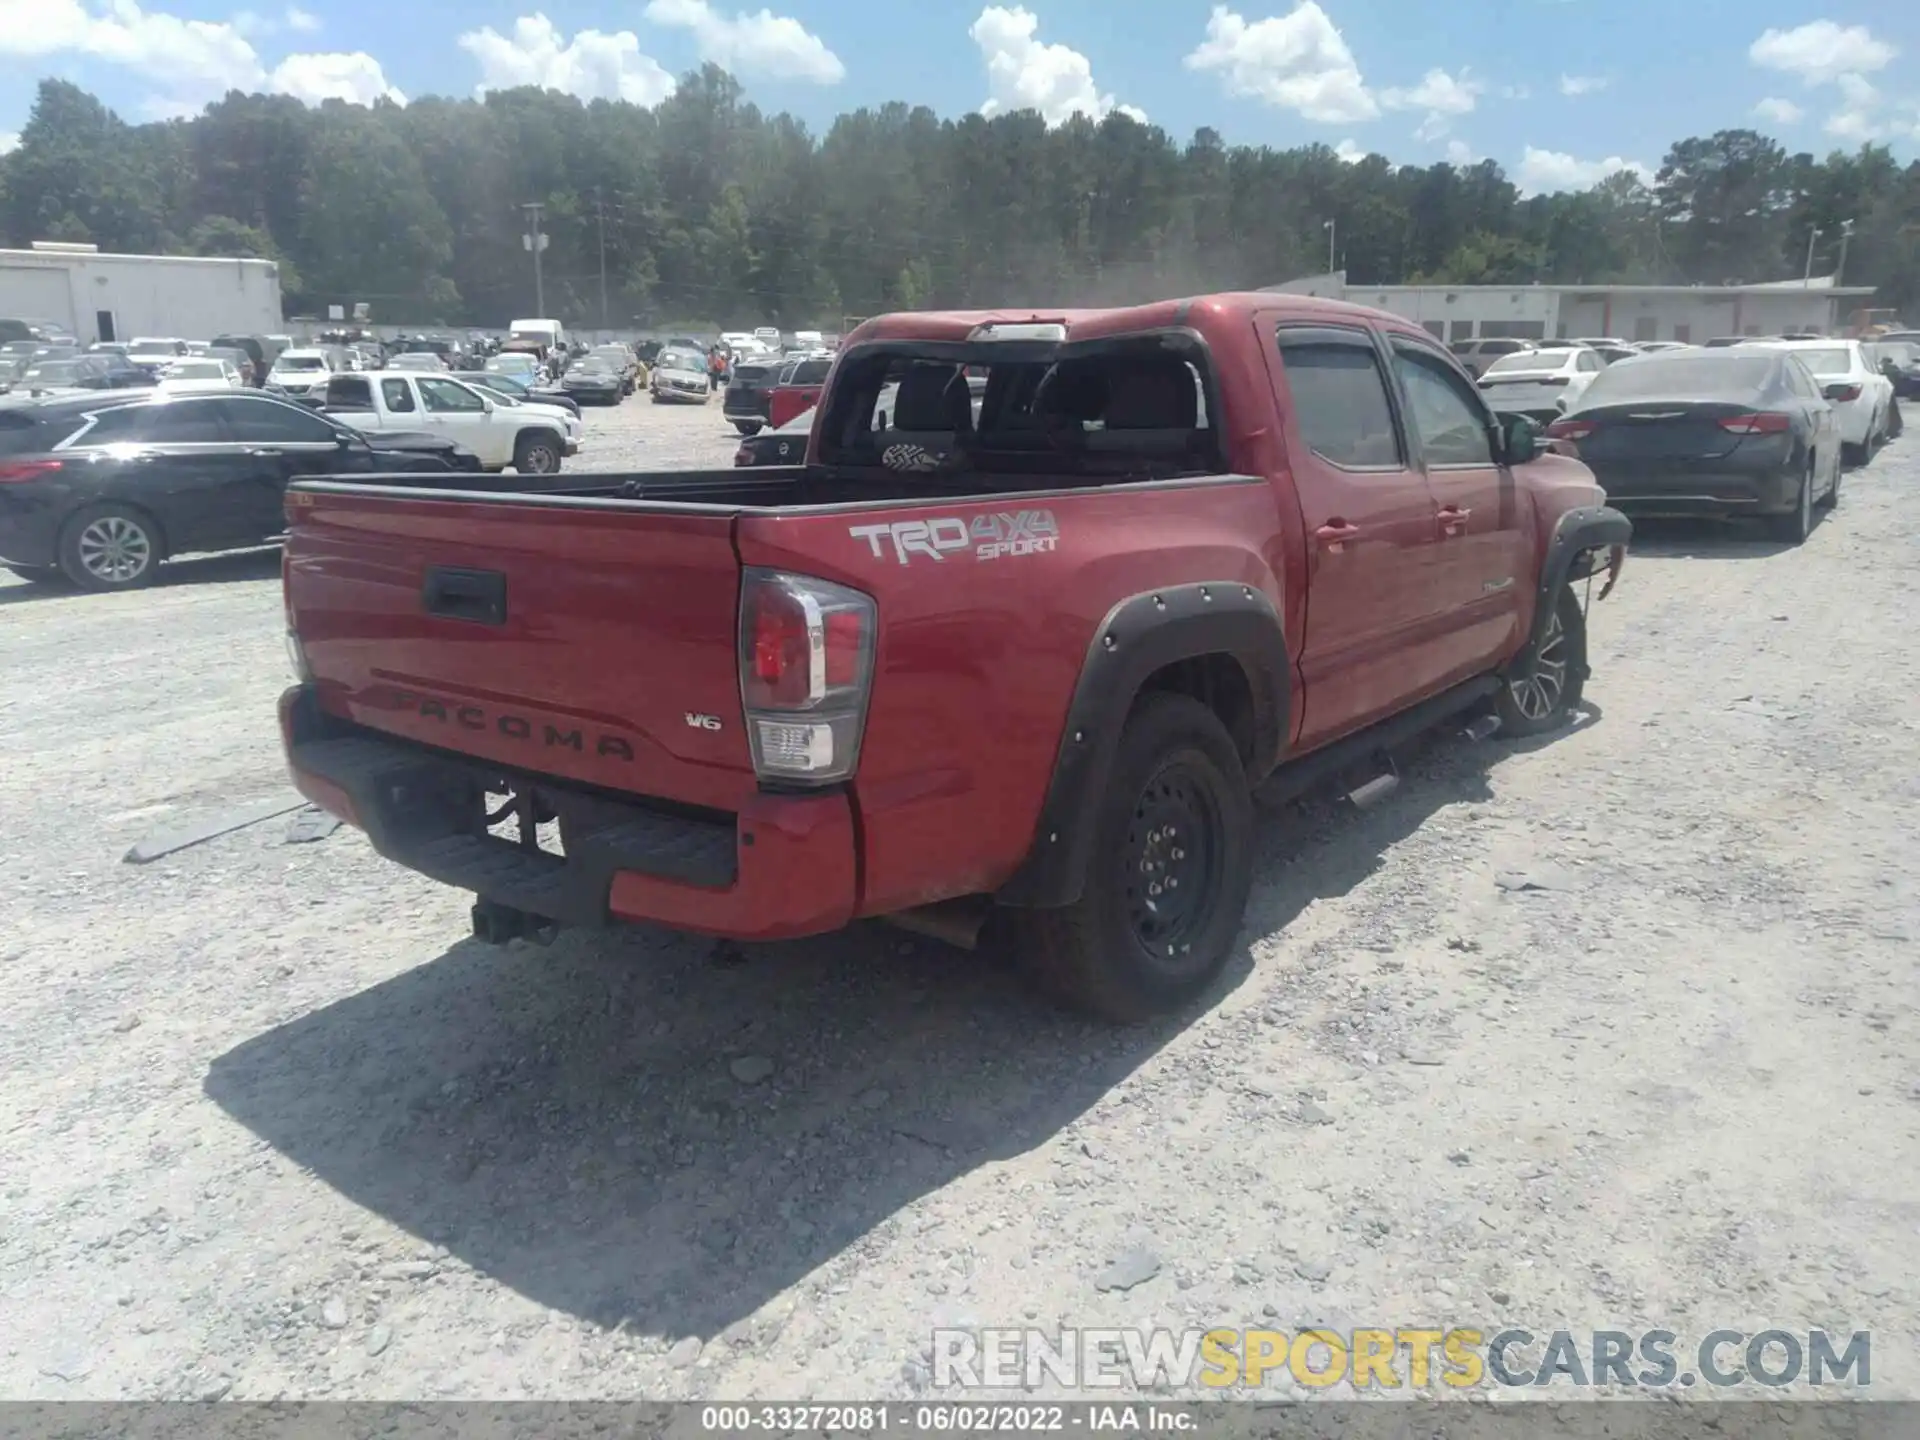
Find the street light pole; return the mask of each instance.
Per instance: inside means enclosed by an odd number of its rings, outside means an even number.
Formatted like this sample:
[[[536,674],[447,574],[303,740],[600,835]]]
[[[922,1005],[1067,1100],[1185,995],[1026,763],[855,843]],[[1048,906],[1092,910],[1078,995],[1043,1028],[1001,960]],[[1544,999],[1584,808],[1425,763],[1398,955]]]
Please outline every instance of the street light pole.
[[[1842,282],[1847,257],[1848,247],[1855,223],[1852,218],[1842,221],[1840,226],[1841,242],[1839,254],[1834,274],[1834,284],[1837,288]]]
[[[1328,262],[1327,271],[1329,275],[1335,273],[1335,252],[1337,229],[1336,222],[1333,218],[1323,222],[1323,228],[1328,232]]]
[[[536,296],[536,314],[545,319],[542,253],[548,239],[541,229],[541,220],[544,207],[543,202],[527,202],[520,206],[528,214],[528,231],[522,240],[533,255]]]
[[[1823,232],[1819,227],[1813,227],[1810,232],[1803,278],[1803,286],[1810,286],[1811,275],[1813,263],[1815,243]]]

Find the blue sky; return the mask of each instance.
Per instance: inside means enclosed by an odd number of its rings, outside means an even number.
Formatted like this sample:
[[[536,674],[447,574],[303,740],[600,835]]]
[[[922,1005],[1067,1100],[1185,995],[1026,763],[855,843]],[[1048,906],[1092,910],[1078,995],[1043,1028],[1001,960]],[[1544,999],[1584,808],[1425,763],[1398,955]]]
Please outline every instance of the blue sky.
[[[821,129],[840,111],[899,98],[927,104],[946,115],[1032,105],[1052,119],[1129,108],[1183,139],[1208,124],[1234,142],[1333,145],[1352,156],[1375,150],[1402,164],[1495,157],[1528,190],[1581,186],[1622,165],[1657,166],[1672,139],[1750,124],[1815,153],[1881,139],[1905,159],[1920,152],[1920,4],[1866,0],[1462,0],[1029,0],[1025,5],[928,0],[624,0],[480,0],[457,7],[372,0],[0,0],[0,146],[23,124],[37,78],[54,73],[84,85],[132,120],[190,113],[231,86],[285,91],[306,100],[474,93],[479,86],[536,83],[582,95],[658,100],[679,73],[707,58],[728,66],[762,108],[790,110]]]

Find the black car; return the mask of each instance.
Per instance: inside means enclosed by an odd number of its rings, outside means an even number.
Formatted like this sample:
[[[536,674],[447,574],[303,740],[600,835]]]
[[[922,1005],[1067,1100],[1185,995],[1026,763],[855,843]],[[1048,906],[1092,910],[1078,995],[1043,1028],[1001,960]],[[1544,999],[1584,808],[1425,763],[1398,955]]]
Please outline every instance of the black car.
[[[1594,473],[1611,505],[1632,516],[1765,516],[1779,538],[1796,544],[1811,532],[1813,508],[1830,506],[1838,499],[1842,446],[1833,405],[1812,374],[1791,353],[1744,347],[1665,352],[1616,363],[1599,374],[1566,414],[1547,429],[1548,438],[1568,444]]]
[[[809,408],[776,429],[744,435],[734,457],[734,465],[741,467],[796,465],[804,462],[809,435],[816,416],[814,409]]]
[[[786,361],[771,357],[766,360],[748,360],[735,363],[723,400],[723,414],[743,436],[754,436],[766,425],[768,418],[769,394],[778,382]]]
[[[261,395],[237,393],[213,397],[100,396],[0,407],[0,563],[27,580],[52,583],[63,579],[89,590],[126,590],[150,583],[159,563],[170,556],[260,544],[284,531],[284,493],[291,480],[319,475],[479,470],[478,457],[441,435],[380,435],[372,438],[302,407]]]
[[[618,405],[626,392],[625,376],[609,360],[591,355],[573,363],[565,372],[560,383],[565,392],[581,402],[592,401],[609,405]]]

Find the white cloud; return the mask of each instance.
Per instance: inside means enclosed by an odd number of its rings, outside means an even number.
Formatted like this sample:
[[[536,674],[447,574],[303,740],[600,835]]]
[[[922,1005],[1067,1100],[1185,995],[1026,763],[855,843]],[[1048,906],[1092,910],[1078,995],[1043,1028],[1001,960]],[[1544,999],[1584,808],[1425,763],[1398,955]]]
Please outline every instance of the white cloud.
[[[1345,163],[1354,164],[1366,158],[1369,152],[1352,138],[1345,138],[1334,147],[1335,155]]]
[[[1274,107],[1293,110],[1310,120],[1331,124],[1372,119],[1379,114],[1379,104],[1367,89],[1356,60],[1336,26],[1314,0],[1305,0],[1287,15],[1250,22],[1222,4],[1213,8],[1202,43],[1183,61],[1188,69],[1218,71],[1229,95],[1256,99]]]
[[[1580,160],[1570,154],[1546,150],[1526,145],[1516,176],[1516,183],[1525,194],[1548,193],[1589,188],[1623,170],[1634,172],[1644,180],[1650,179],[1653,173],[1650,166],[1617,156],[1595,161]]]
[[[1567,97],[1579,97],[1606,89],[1611,82],[1607,77],[1562,74],[1559,78],[1558,87],[1561,94]]]
[[[18,148],[20,141],[20,133],[13,131],[0,132],[0,155],[7,154]]]
[[[294,54],[282,61],[269,76],[269,88],[292,96],[314,107],[327,99],[338,99],[361,105],[370,105],[382,97],[404,106],[407,97],[389,84],[378,61],[365,52]]]
[[[763,9],[752,15],[724,16],[704,0],[651,0],[643,14],[651,23],[690,31],[701,57],[746,78],[758,76],[828,85],[838,83],[846,74],[845,66],[820,38],[805,29],[798,20]]]
[[[1479,158],[1467,143],[1456,138],[1449,141],[1446,148],[1446,160],[1457,167],[1465,167],[1477,163]]]
[[[1436,67],[1428,71],[1419,84],[1410,88],[1388,88],[1380,93],[1379,104],[1389,110],[1421,109],[1427,112],[1414,137],[1424,141],[1437,139],[1446,134],[1452,118],[1472,112],[1485,88],[1482,83],[1468,78],[1464,69],[1457,78]]]
[[[1754,114],[1760,118],[1777,124],[1790,125],[1799,121],[1805,113],[1801,106],[1783,98],[1769,97],[1763,99],[1754,106]]]
[[[1038,18],[1024,8],[991,6],[983,9],[968,31],[986,62],[989,96],[980,108],[984,116],[1030,108],[1039,112],[1048,126],[1058,126],[1077,113],[1097,121],[1116,111],[1145,123],[1146,115],[1136,107],[1117,103],[1113,96],[1098,91],[1087,56],[1063,44],[1042,42],[1037,39]]]
[[[1502,98],[1510,100],[1524,101],[1530,99],[1532,93],[1530,87],[1523,84],[1502,87],[1499,93]]]
[[[1860,74],[1841,74],[1836,81],[1841,97],[1841,108],[1829,117],[1824,124],[1825,131],[1834,138],[1858,143],[1878,138],[1884,133],[1879,114],[1882,104],[1882,97],[1876,87]]]
[[[1829,83],[1845,74],[1877,71],[1888,65],[1898,52],[1895,46],[1876,37],[1863,25],[1842,26],[1831,20],[1820,19],[1789,30],[1767,29],[1749,48],[1749,58],[1755,65],[1797,75],[1807,84]]]
[[[478,62],[482,78],[475,93],[528,85],[567,93],[582,99],[620,99],[643,105],[657,104],[675,91],[674,78],[652,58],[641,53],[637,36],[629,30],[610,34],[594,30],[578,31],[568,43],[543,13],[517,18],[511,37],[502,36],[490,27],[460,35],[456,43]]]
[[[317,32],[321,27],[321,20],[311,13],[294,6],[289,6],[280,19],[262,15],[256,11],[244,9],[235,13],[230,22],[233,29],[249,38],[264,37],[283,29],[306,33]]]
[[[87,10],[76,0],[0,0],[0,54],[29,58],[65,54],[82,55],[152,76],[162,92],[142,104],[143,111],[154,118],[185,117],[232,89],[286,91],[312,104],[329,94],[363,103],[382,93],[398,99],[373,60],[367,55],[292,55],[270,72],[241,26],[259,19],[242,15],[233,23],[195,20],[141,8],[137,0],[112,0],[100,11]]]

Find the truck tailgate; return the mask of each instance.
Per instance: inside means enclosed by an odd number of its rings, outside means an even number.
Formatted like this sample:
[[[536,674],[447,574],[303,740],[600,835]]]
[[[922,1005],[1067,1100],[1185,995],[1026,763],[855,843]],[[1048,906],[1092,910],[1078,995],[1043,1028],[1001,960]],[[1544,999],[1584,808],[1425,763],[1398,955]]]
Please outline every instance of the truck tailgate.
[[[578,502],[410,498],[395,489],[325,484],[291,491],[285,568],[288,606],[323,710],[368,727],[509,766],[619,791],[735,811],[755,788],[742,722],[736,639],[740,576],[730,511],[719,508]]]

